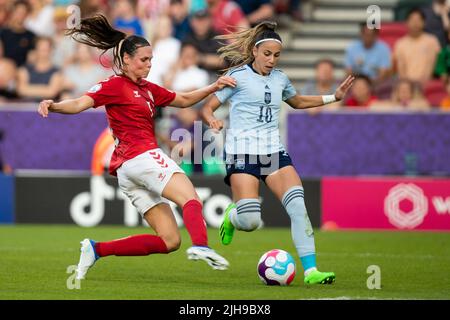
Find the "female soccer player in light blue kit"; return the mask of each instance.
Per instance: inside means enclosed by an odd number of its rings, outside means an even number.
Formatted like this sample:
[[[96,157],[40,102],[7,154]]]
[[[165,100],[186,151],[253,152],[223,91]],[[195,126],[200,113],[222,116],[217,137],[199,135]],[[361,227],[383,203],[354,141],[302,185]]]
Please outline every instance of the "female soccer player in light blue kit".
[[[280,70],[275,68],[280,57],[282,46],[282,39],[275,31],[276,23],[264,22],[251,29],[218,37],[232,42],[219,50],[223,58],[232,63],[226,74],[236,79],[237,83],[236,87],[227,87],[215,93],[202,109],[203,120],[212,128],[218,130],[223,129],[223,122],[214,117],[214,111],[221,105],[228,101],[230,105],[230,126],[227,130],[225,147],[227,176],[224,181],[231,186],[234,203],[227,208],[220,230],[221,242],[226,245],[230,243],[235,230],[252,231],[258,228],[261,222],[261,207],[259,199],[259,179],[263,180],[282,203],[290,218],[292,238],[304,269],[304,282],[308,284],[325,284],[334,282],[336,275],[332,272],[321,272],[317,270],[313,230],[306,210],[302,184],[289,156],[280,141],[278,125],[281,102],[285,100],[293,109],[302,109],[315,107],[341,100],[353,83],[354,78],[350,76],[338,87],[334,95],[322,96],[302,96],[297,93],[287,76]]]

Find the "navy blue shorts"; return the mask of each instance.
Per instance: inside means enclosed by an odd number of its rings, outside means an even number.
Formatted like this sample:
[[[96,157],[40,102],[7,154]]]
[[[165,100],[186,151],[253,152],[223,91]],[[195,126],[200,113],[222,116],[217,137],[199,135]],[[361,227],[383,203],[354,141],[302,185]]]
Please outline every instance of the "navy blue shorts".
[[[244,173],[252,175],[259,179],[263,180],[264,182],[268,175],[286,166],[292,165],[292,161],[289,155],[286,151],[281,151],[277,153],[266,155],[252,155],[244,154],[246,155],[225,154],[225,161],[227,174],[224,180],[226,184],[230,186],[230,178],[233,173]]]

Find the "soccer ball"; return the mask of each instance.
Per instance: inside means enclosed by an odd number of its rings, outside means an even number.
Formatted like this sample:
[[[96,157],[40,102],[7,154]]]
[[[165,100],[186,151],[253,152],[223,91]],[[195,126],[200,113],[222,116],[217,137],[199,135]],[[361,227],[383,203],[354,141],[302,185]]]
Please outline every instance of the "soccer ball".
[[[287,252],[283,250],[279,249],[273,249],[263,254],[258,263],[257,268],[258,275],[262,282],[267,285],[289,285],[293,280],[295,276],[296,272],[296,265],[294,260],[292,256]]]

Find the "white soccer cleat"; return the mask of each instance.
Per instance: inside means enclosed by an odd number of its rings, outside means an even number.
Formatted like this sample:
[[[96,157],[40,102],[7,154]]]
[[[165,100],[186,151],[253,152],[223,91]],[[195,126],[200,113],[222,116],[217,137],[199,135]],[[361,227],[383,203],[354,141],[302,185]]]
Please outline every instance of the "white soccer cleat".
[[[84,240],[80,242],[81,246],[80,252],[81,250],[80,259],[77,267],[76,274],[77,274],[76,279],[84,279],[86,274],[90,267],[92,267],[98,259],[99,258],[96,253],[94,248],[95,242],[89,239],[84,239]]]
[[[213,269],[218,270],[226,270],[229,266],[229,262],[224,258],[218,254],[212,249],[208,247],[196,246],[191,246],[186,252],[189,260],[203,260],[209,264]]]

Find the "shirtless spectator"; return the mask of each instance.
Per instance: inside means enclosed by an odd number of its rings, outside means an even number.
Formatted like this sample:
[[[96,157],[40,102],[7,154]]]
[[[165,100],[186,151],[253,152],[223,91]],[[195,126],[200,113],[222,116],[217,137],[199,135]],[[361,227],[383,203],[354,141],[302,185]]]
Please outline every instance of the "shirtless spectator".
[[[393,57],[393,65],[394,69],[397,73],[399,78],[404,78],[424,84],[432,78],[436,60],[441,48],[437,38],[433,35],[424,32],[425,20],[424,15],[420,9],[412,9],[407,16],[407,23],[408,33],[397,41],[394,48]]]

